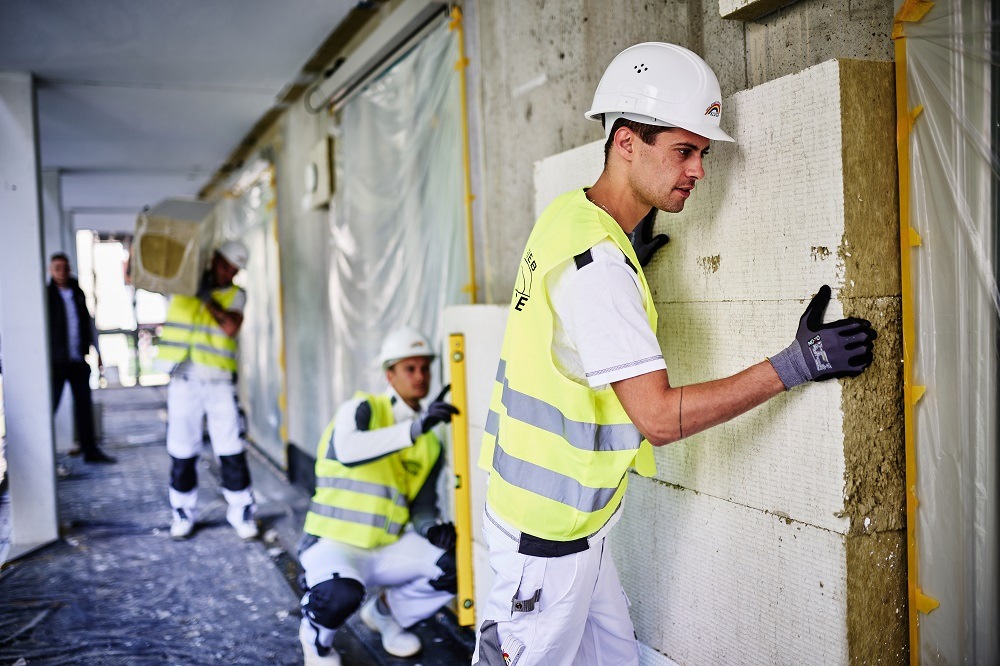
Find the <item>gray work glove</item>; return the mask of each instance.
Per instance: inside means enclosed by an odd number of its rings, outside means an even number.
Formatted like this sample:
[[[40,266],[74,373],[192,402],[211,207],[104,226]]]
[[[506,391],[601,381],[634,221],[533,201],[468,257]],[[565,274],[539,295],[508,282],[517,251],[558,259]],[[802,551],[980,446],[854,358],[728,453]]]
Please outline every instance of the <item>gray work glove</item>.
[[[665,234],[652,235],[655,220],[658,209],[653,207],[639,223],[628,236],[638,258],[641,266],[645,267],[651,260],[654,253],[669,241],[669,237]]]
[[[795,340],[789,347],[769,359],[787,390],[805,382],[857,376],[869,366],[873,359],[872,347],[877,334],[868,320],[852,317],[824,324],[823,317],[831,296],[831,288],[825,284],[813,298],[801,317]]]
[[[429,405],[423,417],[414,420],[410,429],[410,437],[413,442],[420,436],[426,433],[439,423],[450,423],[453,416],[459,414],[459,410],[451,404],[444,401],[444,397],[450,389],[450,385],[447,385],[440,393]]]

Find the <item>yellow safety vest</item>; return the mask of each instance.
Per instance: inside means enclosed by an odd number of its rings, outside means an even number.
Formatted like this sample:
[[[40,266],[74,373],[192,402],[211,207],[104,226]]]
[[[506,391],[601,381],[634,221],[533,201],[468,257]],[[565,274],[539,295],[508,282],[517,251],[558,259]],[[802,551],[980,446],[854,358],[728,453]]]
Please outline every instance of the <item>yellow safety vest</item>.
[[[349,467],[336,460],[332,442],[335,420],[328,424],[320,439],[317,452],[316,473],[316,490],[305,520],[304,531],[315,536],[331,539],[366,549],[387,545],[396,542],[410,518],[409,506],[426,481],[440,455],[441,446],[437,437],[430,433],[420,436],[413,445],[368,463]],[[353,397],[366,400],[372,409],[370,429],[384,428],[395,424],[390,396],[359,393]]]
[[[191,296],[173,295],[170,300],[167,314],[158,345],[157,358],[178,363],[190,358],[194,363],[231,372],[237,372],[237,341],[225,333],[200,299]],[[234,285],[212,291],[213,297],[223,309],[228,309],[240,290]]]
[[[656,332],[656,313],[649,289],[630,241],[615,220],[588,201],[582,189],[559,196],[541,215],[528,239],[515,286],[478,465],[491,473],[486,497],[491,511],[520,531],[552,541],[569,541],[592,535],[607,523],[619,506],[626,488],[629,467],[646,477],[656,474],[652,448],[632,423],[611,387],[596,391],[564,376],[555,366],[551,353],[554,317],[546,284],[548,272],[610,237],[633,265],[642,285],[644,306],[651,329]]]

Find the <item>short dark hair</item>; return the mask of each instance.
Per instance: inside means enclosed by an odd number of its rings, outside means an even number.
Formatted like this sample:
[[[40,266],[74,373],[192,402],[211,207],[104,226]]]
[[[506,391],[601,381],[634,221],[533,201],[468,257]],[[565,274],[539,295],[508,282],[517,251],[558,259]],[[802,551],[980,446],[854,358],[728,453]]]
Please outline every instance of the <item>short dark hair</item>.
[[[61,252],[56,252],[51,255],[50,259],[50,263],[57,260],[63,260],[70,264],[70,260],[67,254],[60,251]]]
[[[670,131],[675,128],[665,126],[646,124],[619,117],[615,121],[610,134],[609,134],[604,147],[604,164],[607,165],[611,145],[614,135],[619,128],[624,126],[629,129],[641,139],[646,145],[652,145],[656,140],[656,136],[664,132]],[[605,123],[602,118],[602,125]]]

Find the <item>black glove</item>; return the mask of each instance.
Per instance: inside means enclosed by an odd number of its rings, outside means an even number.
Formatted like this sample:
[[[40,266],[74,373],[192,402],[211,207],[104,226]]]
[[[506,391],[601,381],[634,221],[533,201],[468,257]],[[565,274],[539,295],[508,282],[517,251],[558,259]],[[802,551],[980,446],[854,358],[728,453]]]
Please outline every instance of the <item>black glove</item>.
[[[426,433],[439,423],[450,423],[453,416],[459,414],[459,410],[451,404],[444,401],[443,398],[451,388],[448,384],[440,393],[429,405],[424,416],[420,419],[416,419],[411,426],[410,433],[411,440],[415,441],[419,436]]]
[[[431,544],[444,550],[450,550],[455,546],[456,538],[456,533],[454,523],[437,524],[430,527],[427,531],[426,538]]]
[[[813,298],[800,319],[795,341],[787,348],[770,359],[773,366],[787,389],[807,381],[820,381],[836,378],[857,376],[870,365],[873,359],[872,347],[877,334],[868,320],[852,317],[824,324],[823,317],[831,296],[831,288],[825,284]]]
[[[210,300],[212,300],[212,290],[214,281],[212,276],[211,271],[205,271],[200,279],[198,288],[196,292],[196,297],[200,300],[207,303]]]
[[[641,266],[645,267],[650,261],[655,252],[669,241],[668,235],[664,234],[652,235],[655,220],[658,209],[653,207],[639,223],[628,236],[638,258]]]

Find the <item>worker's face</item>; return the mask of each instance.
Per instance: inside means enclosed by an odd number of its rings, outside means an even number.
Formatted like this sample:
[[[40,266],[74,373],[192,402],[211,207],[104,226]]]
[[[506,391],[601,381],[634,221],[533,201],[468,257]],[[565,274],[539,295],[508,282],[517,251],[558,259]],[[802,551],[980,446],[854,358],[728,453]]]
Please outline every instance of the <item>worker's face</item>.
[[[212,268],[213,276],[216,286],[222,287],[229,286],[240,269],[228,261],[217,252],[213,257]]]
[[[386,371],[387,380],[392,387],[403,400],[412,406],[427,396],[430,386],[431,376],[430,359],[426,357],[410,357],[398,361]]]
[[[57,286],[64,287],[68,284],[70,272],[69,262],[61,257],[50,261],[49,271],[53,281]]]
[[[704,177],[703,159],[708,153],[710,140],[679,127],[656,135],[654,144],[646,144],[637,137],[633,137],[634,154],[633,167],[630,173],[632,186],[645,203],[666,212],[680,212],[691,195],[697,181]]]

